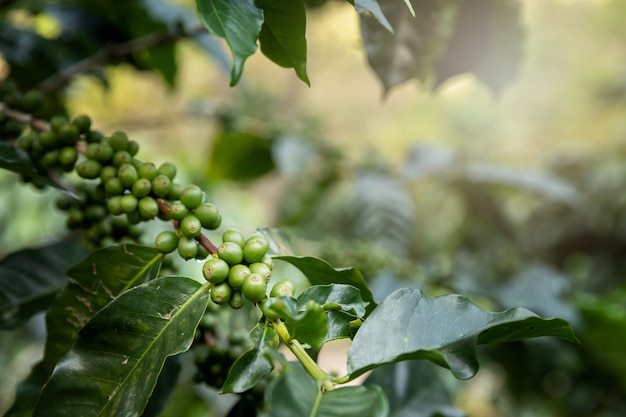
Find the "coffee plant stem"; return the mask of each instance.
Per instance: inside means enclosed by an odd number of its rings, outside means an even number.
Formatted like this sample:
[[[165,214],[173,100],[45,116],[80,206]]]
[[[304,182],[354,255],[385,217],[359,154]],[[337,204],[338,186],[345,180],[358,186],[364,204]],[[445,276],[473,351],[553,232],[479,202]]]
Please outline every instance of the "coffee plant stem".
[[[270,321],[280,338],[300,362],[309,375],[321,386],[323,391],[329,391],[335,388],[330,376],[320,368],[318,364],[309,356],[302,344],[291,336],[287,328],[283,322],[279,320]]]
[[[4,114],[9,118],[15,120],[31,127],[37,130],[43,131],[50,130],[50,124],[46,121],[35,118],[33,115],[26,113],[21,112],[8,108],[4,103],[0,102],[0,114]]]

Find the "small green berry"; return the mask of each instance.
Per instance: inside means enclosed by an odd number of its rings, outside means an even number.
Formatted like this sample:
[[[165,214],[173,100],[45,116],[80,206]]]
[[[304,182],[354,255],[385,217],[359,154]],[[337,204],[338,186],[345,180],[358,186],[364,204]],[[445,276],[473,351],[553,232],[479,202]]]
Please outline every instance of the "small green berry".
[[[136,141],[130,140],[128,144],[127,152],[132,156],[134,157],[138,152],[139,150],[139,145]]]
[[[108,144],[104,143],[91,143],[87,145],[85,155],[90,159],[94,159],[104,164],[108,163],[112,159],[114,155],[114,151]]]
[[[199,206],[202,202],[203,198],[203,194],[201,189],[196,185],[191,184],[185,187],[182,192],[180,197],[180,201],[189,209],[194,209]]]
[[[129,142],[128,137],[124,132],[120,131],[115,131],[108,139],[108,144],[116,151],[127,151],[128,146]]]
[[[215,229],[214,225],[217,219],[221,217],[219,212],[216,206],[210,203],[204,203],[197,206],[194,210],[194,215],[199,218],[204,228]],[[222,241],[227,241],[226,239]]]
[[[69,146],[62,148],[59,152],[59,163],[65,171],[71,171],[74,167],[78,158],[78,154],[75,148]]]
[[[223,282],[228,278],[230,268],[226,262],[221,259],[212,257],[204,263],[202,272],[206,280],[215,284]]]
[[[245,302],[245,299],[241,291],[237,290],[233,290],[229,301],[228,302],[229,306],[234,309],[240,309],[244,306]]]
[[[271,276],[271,269],[264,263],[260,262],[256,262],[249,265],[250,270],[252,273],[256,273],[264,277],[266,281],[270,281],[269,280]]]
[[[274,263],[272,258],[269,254],[265,254],[261,260],[261,262],[268,266],[271,269],[269,270],[273,270],[274,266]]]
[[[108,213],[107,214],[107,210],[104,206],[98,205],[89,205],[84,211],[84,215],[86,219],[92,221],[96,221],[101,219],[105,217]]]
[[[93,143],[98,143],[102,142],[104,136],[101,131],[95,130],[91,130],[86,134],[86,138],[88,142]]]
[[[51,129],[55,132],[58,132],[61,127],[68,123],[67,119],[63,116],[59,115],[54,115],[50,120],[50,125]]]
[[[133,184],[131,190],[133,195],[134,195],[138,198],[144,197],[150,194],[152,187],[150,181],[144,178],[138,178]]]
[[[232,242],[236,243],[241,247],[243,248],[245,241],[244,235],[238,230],[236,229],[227,229],[222,235],[222,241],[225,242]],[[199,208],[206,205],[208,204],[204,204],[199,207]]]
[[[179,240],[178,245],[178,252],[181,257],[186,260],[192,259],[196,257],[198,250],[198,244],[194,238],[189,238],[185,236],[181,236]]]
[[[198,244],[198,252],[196,256],[196,259],[199,260],[205,260],[208,256],[209,258],[210,254],[208,250],[203,246],[199,243]]]
[[[85,179],[94,179],[98,177],[102,168],[101,164],[94,160],[88,159],[78,163],[75,168],[76,171],[79,176]]]
[[[110,214],[115,215],[115,216],[119,215],[123,213],[122,205],[121,204],[122,196],[115,196],[110,198],[107,202],[107,208]]]
[[[113,156],[112,161],[113,165],[118,167],[125,163],[129,164],[133,162],[132,161],[133,157],[126,151],[118,151],[113,154]]]
[[[164,175],[168,177],[172,181],[175,177],[177,172],[177,168],[176,167],[173,163],[166,162],[162,164],[161,164],[158,169],[158,174]]]
[[[138,179],[138,174],[136,168],[132,164],[128,163],[123,163],[119,166],[117,175],[121,183],[126,189],[131,188]]]
[[[272,288],[270,292],[270,297],[275,297],[284,296],[293,297],[295,290],[295,286],[291,281],[287,280],[281,280],[276,283]]]
[[[36,111],[40,108],[43,103],[43,96],[40,91],[36,90],[29,90],[23,95],[22,100],[22,109],[28,113],[32,113]]]
[[[210,292],[210,298],[214,303],[219,305],[223,305],[228,303],[232,295],[232,290],[230,286],[226,283],[222,283],[212,286]]]
[[[157,203],[154,198],[147,196],[142,198],[138,202],[138,210],[140,215],[143,219],[148,220],[153,219],[159,213],[159,208]]]
[[[127,195],[122,196],[121,202],[122,212],[125,213],[130,213],[134,212],[137,208],[138,204],[138,200],[137,199],[134,195],[130,194],[125,194]]]
[[[124,188],[119,178],[118,177],[114,177],[109,179],[104,183],[104,187],[107,195],[109,196],[113,196],[122,195],[124,192]]]
[[[67,145],[73,145],[78,141],[79,137],[79,132],[77,127],[73,125],[68,123],[61,126],[58,130],[58,134],[59,140],[63,143]]]
[[[107,180],[117,177],[117,168],[113,166],[108,165],[103,167],[100,173],[100,178],[101,182],[106,183]]]
[[[136,225],[142,222],[143,220],[138,211],[139,210],[136,210],[125,214],[127,215],[126,216],[128,223],[132,225]]]
[[[246,277],[251,274],[251,270],[246,266],[242,264],[236,264],[231,267],[229,273],[228,278],[228,282],[232,287],[237,289],[241,288]]]
[[[158,251],[162,253],[170,253],[177,249],[179,239],[175,232],[171,231],[163,231],[156,236],[155,241],[155,246]]]
[[[182,184],[173,182],[172,181],[170,190],[166,197],[169,200],[179,200],[182,193],[183,188],[184,188]]]
[[[50,130],[51,131],[46,131],[40,132],[38,140],[42,147],[46,149],[53,149],[57,147],[60,141],[56,133]]]
[[[265,280],[261,275],[252,273],[246,277],[242,285],[242,291],[245,298],[253,302],[258,302],[263,300],[266,296],[267,284]]]
[[[170,178],[162,174],[158,174],[151,182],[152,186],[152,192],[158,197],[165,197],[169,192],[171,188],[171,182]]]
[[[261,235],[254,235],[253,239],[248,239],[245,244],[243,250],[245,262],[249,263],[260,262],[269,249],[269,244],[266,238]]]
[[[219,258],[224,260],[230,265],[235,265],[241,263],[243,259],[243,249],[237,244],[233,242],[223,242],[218,248],[217,253]]]
[[[201,233],[202,226],[200,222],[196,217],[192,215],[187,215],[180,223],[180,230],[183,235],[191,238],[195,238],[197,236]]]
[[[51,150],[46,152],[43,156],[40,161],[40,163],[43,167],[47,169],[51,169],[57,166],[59,162],[59,151],[55,149],[56,150]]]
[[[171,218],[171,219],[180,221],[184,219],[188,214],[188,210],[182,203],[178,202],[174,202],[169,205],[169,214]]]
[[[73,119],[71,123],[77,128],[80,134],[88,134],[91,126],[91,120],[88,116],[84,115],[78,115]]]
[[[144,178],[145,178],[151,181],[152,180],[158,175],[158,170],[154,163],[148,162],[145,163],[142,163],[137,169],[139,177]]]

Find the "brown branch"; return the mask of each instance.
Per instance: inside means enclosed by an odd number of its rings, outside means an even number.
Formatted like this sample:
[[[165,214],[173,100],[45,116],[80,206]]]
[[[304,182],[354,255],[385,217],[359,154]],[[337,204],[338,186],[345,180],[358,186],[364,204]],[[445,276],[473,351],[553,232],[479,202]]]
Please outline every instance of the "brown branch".
[[[6,106],[6,104],[0,101],[0,114],[3,114],[12,119],[22,123],[34,129],[42,131],[50,130],[50,125],[47,121],[35,118],[32,114],[25,113],[14,110]]]
[[[131,54],[137,51],[173,42],[183,37],[192,37],[206,32],[203,26],[199,26],[185,32],[165,33],[152,33],[145,36],[117,44],[111,44],[106,46],[97,53],[82,60],[51,76],[42,82],[39,86],[39,90],[44,93],[49,93],[69,83],[76,75],[88,73],[110,61],[116,58],[120,58]]]

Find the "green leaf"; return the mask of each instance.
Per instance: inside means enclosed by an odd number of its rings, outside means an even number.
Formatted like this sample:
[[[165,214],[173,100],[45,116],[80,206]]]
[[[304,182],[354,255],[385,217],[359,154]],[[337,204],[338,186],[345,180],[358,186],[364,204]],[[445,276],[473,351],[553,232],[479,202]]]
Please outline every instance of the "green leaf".
[[[255,345],[250,349],[242,354],[235,362],[229,371],[227,379],[222,388],[222,393],[240,393],[246,391],[256,385],[262,377],[270,373],[274,368],[270,358],[272,352],[276,350],[279,344],[279,339],[277,334],[273,328],[267,324],[258,324],[252,331],[252,339],[255,340]]]
[[[319,350],[324,342],[327,331],[327,318],[322,306],[313,301],[309,301],[302,305],[299,305],[296,300],[290,297],[281,296],[267,299],[262,306],[262,310],[266,316],[273,319],[278,318],[284,321],[291,337],[298,340],[299,342],[308,344],[315,349]]]
[[[160,267],[163,257],[155,248],[136,245],[125,244],[106,247],[90,254],[87,258],[66,272],[70,279],[65,289],[58,294],[46,315],[47,337],[43,361],[47,371],[51,372],[57,362],[70,348],[76,339],[78,331],[100,310],[123,292],[156,277]]]
[[[246,59],[257,50],[257,42],[263,21],[263,11],[255,5],[254,0],[196,0],[198,12],[201,22],[211,34],[225,39],[233,54],[233,65],[231,73],[231,86],[235,85],[240,79]]]
[[[89,323],[80,331],[75,345],[59,362],[53,374],[43,389],[33,416],[49,416],[51,410],[62,412],[64,416],[100,416],[139,415],[145,407],[155,385],[166,358],[187,350],[193,341],[195,330],[206,309],[209,300],[208,293],[197,281],[184,277],[167,277],[154,280],[125,292],[95,315]]]
[[[307,47],[305,35],[306,29],[306,15],[303,1],[265,0],[256,0],[256,4],[263,10],[264,20],[259,37],[260,46],[263,54],[278,65],[287,68],[293,68],[300,79],[310,86],[306,69]]]
[[[207,177],[212,180],[226,180],[248,181],[259,177],[273,170],[274,166],[271,150],[271,140],[256,135],[234,131],[224,131],[216,136],[213,143],[209,160],[207,164]]]
[[[466,379],[470,378],[477,372],[476,345],[500,343],[542,336],[557,336],[572,342],[578,342],[568,322],[560,319],[543,319],[526,309],[516,308],[497,313],[489,312],[478,307],[463,296],[450,295],[433,298],[427,297],[419,290],[401,289],[392,293],[373,311],[360,328],[354,338],[348,356],[348,372],[353,376],[357,376],[380,365],[410,359],[426,359],[450,369],[457,378]]]
[[[269,410],[268,417],[289,417],[298,416],[321,417],[387,417],[389,410],[387,399],[384,392],[376,385],[339,388],[322,394],[314,381],[298,363],[291,363],[279,378],[274,381],[268,388],[266,392],[266,400]]]
[[[6,329],[14,327],[23,323],[35,314],[48,308],[55,294],[61,290],[67,283],[66,272],[68,268],[83,257],[85,253],[78,242],[74,240],[68,240],[55,243],[35,249],[28,249],[19,251],[12,254],[0,261],[0,328]]]
[[[324,260],[315,257],[299,256],[276,256],[272,259],[288,262],[298,268],[308,279],[312,285],[341,284],[346,284],[358,288],[364,301],[369,303],[366,309],[368,314],[373,310],[376,305],[374,301],[372,293],[365,282],[359,270],[353,267],[345,268],[334,268]]]
[[[22,175],[26,177],[42,181],[46,184],[59,189],[65,189],[62,185],[54,181],[48,177],[40,176],[28,155],[23,150],[15,148],[12,144],[7,141],[0,141],[0,168],[2,168]]]
[[[381,9],[379,4],[377,0],[354,0],[354,4],[355,10],[359,13],[369,13],[382,25],[390,32],[393,33],[393,29]]]

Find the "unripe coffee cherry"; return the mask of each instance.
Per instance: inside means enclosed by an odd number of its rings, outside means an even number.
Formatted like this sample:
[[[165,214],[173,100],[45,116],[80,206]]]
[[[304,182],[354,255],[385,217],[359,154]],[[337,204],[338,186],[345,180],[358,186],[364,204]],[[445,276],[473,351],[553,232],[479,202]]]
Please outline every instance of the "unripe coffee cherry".
[[[192,259],[196,257],[198,251],[198,247],[197,243],[194,238],[189,238],[185,236],[179,237],[178,248],[178,253],[182,258],[187,260]]]
[[[71,147],[63,147],[59,152],[59,163],[65,171],[71,171],[74,167],[78,157],[78,154],[75,148]]]
[[[241,263],[243,259],[243,249],[237,244],[233,242],[224,242],[217,248],[217,253],[219,258],[224,260],[230,265],[235,265]]]
[[[219,227],[219,223],[217,227],[213,227],[217,219],[222,219],[216,206],[210,203],[204,203],[197,206],[194,210],[194,214],[201,222],[203,227],[210,229],[214,229]]]
[[[90,159],[94,159],[100,162],[105,164],[109,162],[112,158],[114,154],[113,150],[108,144],[104,143],[91,143],[87,145],[85,152],[85,156]]]
[[[159,211],[159,208],[157,203],[154,198],[147,196],[140,199],[138,203],[138,210],[141,217],[145,220],[149,220],[155,218]]]
[[[114,151],[126,151],[128,147],[129,141],[127,136],[124,132],[116,131],[108,139],[108,144],[112,147]]]
[[[217,258],[213,258],[208,259],[203,266],[203,275],[207,281],[215,284],[223,282],[228,278],[230,268],[224,260]]]
[[[185,187],[182,192],[180,197],[180,201],[189,209],[194,209],[199,206],[202,202],[203,198],[203,194],[201,189],[196,185],[191,184]]]
[[[78,129],[79,133],[84,134],[88,133],[91,126],[91,120],[88,116],[84,115],[79,115],[74,118],[71,123]]]
[[[105,183],[109,179],[117,177],[117,168],[112,166],[104,166],[101,171],[100,176],[100,178],[101,182]]]
[[[132,156],[134,157],[138,152],[139,148],[139,144],[135,141],[130,140],[128,144],[127,152]]]
[[[246,242],[244,246],[243,252],[245,261],[248,263],[260,262],[269,249],[269,244],[267,240],[264,236],[260,235],[254,235],[253,238],[249,238]]]
[[[169,214],[171,218],[171,219],[180,221],[181,220],[185,218],[188,214],[188,210],[183,204],[179,202],[174,202],[176,203],[171,203],[169,206]]]
[[[252,273],[246,277],[243,283],[242,287],[242,291],[245,298],[253,302],[258,302],[264,299],[266,295],[267,285],[266,281],[261,275]]]
[[[198,252],[195,259],[198,260],[205,260],[208,256],[209,258],[210,254],[208,250],[203,246],[199,243],[198,244]]]
[[[228,303],[231,308],[236,309],[240,309],[244,306],[245,302],[245,299],[241,291],[237,290],[233,290],[230,299]]]
[[[114,177],[107,180],[104,184],[105,190],[107,195],[110,196],[120,195],[124,193],[124,188],[119,178],[118,177]]]
[[[41,166],[47,169],[49,169],[53,168],[57,166],[59,162],[59,151],[55,149],[56,150],[51,150],[46,152],[40,160],[39,162]]]
[[[183,188],[184,188],[182,184],[173,182],[172,181],[170,190],[166,197],[169,200],[179,200],[182,193]]]
[[[130,164],[132,163],[132,157],[128,152],[124,151],[116,151],[113,155],[112,161],[113,165],[118,167],[125,163]]]
[[[180,223],[180,230],[183,235],[191,238],[195,238],[197,236],[201,233],[202,226],[200,222],[196,217],[192,215],[187,215]]]
[[[122,185],[126,188],[131,188],[138,179],[137,169],[130,163],[124,163],[119,166],[118,171],[118,177]]]
[[[152,193],[158,197],[165,197],[169,192],[171,188],[171,182],[170,178],[163,174],[159,174],[151,181],[152,189]]]
[[[164,162],[166,163],[161,164],[158,169],[158,174],[164,175],[168,177],[172,181],[175,177],[177,172],[177,168],[174,164],[169,162]]]
[[[270,297],[274,297],[283,296],[293,297],[295,290],[295,286],[291,281],[287,280],[281,280],[275,284],[272,288],[270,292]]]
[[[40,144],[46,149],[53,149],[57,147],[60,142],[56,133],[52,131],[44,131],[39,134],[38,140]]]
[[[229,229],[225,231],[224,232],[222,236],[222,241],[225,242],[232,242],[236,243],[243,248],[245,241],[245,239],[243,235],[239,230],[235,229]]]
[[[93,143],[100,143],[102,140],[104,136],[100,131],[95,130],[91,130],[86,134],[86,138],[88,142]]]
[[[61,127],[62,126],[68,123],[67,119],[64,116],[60,115],[54,115],[50,120],[50,127],[52,131],[58,132],[58,131]]]
[[[228,303],[232,295],[232,290],[230,286],[226,283],[223,283],[212,286],[210,292],[210,297],[213,302],[219,305],[223,305]]]
[[[144,178],[145,178],[151,181],[158,175],[158,172],[157,168],[154,163],[149,162],[145,162],[147,163],[142,163],[137,169],[139,177]]]
[[[125,213],[132,213],[136,210],[138,205],[138,201],[136,197],[134,195],[130,194],[125,194],[127,195],[122,196],[120,203],[122,208],[122,212]]]
[[[92,221],[96,221],[101,219],[105,217],[108,213],[106,208],[100,205],[91,205],[84,209],[84,215],[86,219]]]
[[[133,196],[134,194],[137,198],[141,198],[147,196],[151,191],[151,185],[150,181],[144,178],[138,178],[133,184],[131,189]]]
[[[95,160],[87,159],[77,164],[75,170],[79,176],[85,179],[94,179],[98,177],[102,168],[101,164]]]
[[[246,266],[242,264],[236,264],[231,267],[229,273],[228,278],[228,282],[232,287],[237,289],[241,288],[246,277],[251,274],[251,270]]]
[[[158,251],[162,253],[170,253],[177,249],[179,239],[175,232],[171,231],[165,231],[160,233],[159,233],[155,239],[155,246]]]
[[[249,268],[252,273],[256,273],[264,277],[266,281],[270,281],[269,280],[271,276],[271,269],[265,264],[261,262],[256,262],[249,265]]]
[[[261,261],[263,263],[269,267],[271,271],[274,267],[274,263],[272,258],[269,254],[265,254],[267,255],[264,255]]]
[[[43,95],[37,90],[29,90],[23,95],[22,100],[22,109],[28,113],[32,113],[36,111],[40,108],[43,103]]]
[[[67,145],[73,145],[78,141],[79,137],[79,132],[77,127],[73,125],[68,123],[63,125],[59,128],[58,133],[59,140],[63,143]]]
[[[112,215],[116,216],[122,214],[123,212],[121,204],[122,196],[115,196],[110,198],[107,202],[107,209]]]

